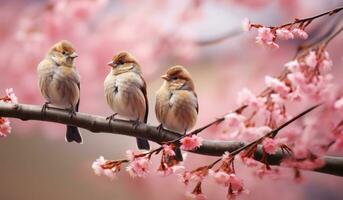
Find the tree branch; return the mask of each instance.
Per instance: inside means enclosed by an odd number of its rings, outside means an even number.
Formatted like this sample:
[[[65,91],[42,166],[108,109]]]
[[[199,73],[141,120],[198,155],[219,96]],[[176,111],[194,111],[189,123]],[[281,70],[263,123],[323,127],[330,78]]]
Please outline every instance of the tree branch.
[[[88,130],[94,133],[104,132],[109,133],[143,138],[160,144],[166,142],[177,139],[180,135],[171,131],[163,130],[160,134],[156,127],[145,124],[141,124],[135,129],[131,122],[120,120],[113,121],[110,125],[108,121],[105,117],[77,112],[73,118],[70,118],[70,114],[64,110],[56,108],[48,108],[45,113],[41,112],[42,107],[40,106],[23,104],[13,104],[0,102],[0,116],[4,117],[17,118],[23,120],[31,120],[55,122],[58,123],[72,125]],[[245,145],[245,142],[235,141],[226,141],[204,140],[202,146],[194,151],[192,152],[194,153],[212,156],[221,156],[226,151],[231,152]],[[324,167],[314,170],[322,173],[335,175],[339,176],[343,176],[343,157],[324,156],[326,163]],[[272,165],[279,165],[282,159],[290,155],[284,154],[279,150],[275,155],[268,156],[267,161]],[[262,151],[260,146],[255,155],[256,160],[262,160]]]

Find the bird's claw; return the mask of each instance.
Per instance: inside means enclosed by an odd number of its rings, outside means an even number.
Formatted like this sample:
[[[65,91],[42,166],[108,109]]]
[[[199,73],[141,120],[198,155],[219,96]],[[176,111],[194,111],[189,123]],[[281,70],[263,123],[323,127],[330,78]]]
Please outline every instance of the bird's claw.
[[[48,104],[49,106],[50,102],[45,102],[42,107],[41,111],[44,115],[46,112],[46,111],[49,107]]]
[[[111,122],[115,120],[115,116],[119,113],[115,113],[111,115],[107,117],[106,116],[106,120],[110,120],[109,121],[108,123],[110,124],[108,124],[111,129]]]
[[[157,129],[160,134],[163,129],[163,127],[162,122],[160,125],[155,128]]]
[[[71,119],[76,116],[76,112],[74,108],[75,107],[71,107],[66,111],[68,111],[70,115],[70,119]]]
[[[137,128],[140,124],[140,122],[138,118],[136,121],[135,119],[132,123],[132,124],[134,128],[134,129],[138,129]]]
[[[106,120],[113,121],[111,120],[115,120],[115,116],[119,113],[115,113],[111,115],[107,117],[106,116]]]

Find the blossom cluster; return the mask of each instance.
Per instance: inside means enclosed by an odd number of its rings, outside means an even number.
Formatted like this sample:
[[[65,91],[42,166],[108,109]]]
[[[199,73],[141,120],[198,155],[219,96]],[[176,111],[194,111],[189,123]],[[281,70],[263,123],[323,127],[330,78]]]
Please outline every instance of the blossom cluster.
[[[8,118],[0,117],[0,137],[6,137],[11,133],[12,127],[10,126],[10,122]],[[0,98],[0,102],[11,103],[18,103],[18,101],[13,89],[14,88],[8,88],[10,89],[6,89],[6,96]]]
[[[305,31],[303,26],[296,27],[292,26],[293,24],[285,26],[277,27],[266,27],[262,25],[256,24],[251,24],[249,19],[245,18],[243,21],[243,30],[245,31],[249,31],[253,28],[257,28],[258,34],[256,37],[256,43],[272,48],[279,48],[279,45],[275,42],[277,38],[278,39],[284,40],[299,39],[307,39],[308,35]]]
[[[200,167],[192,171],[185,171],[180,177],[181,182],[187,185],[191,182],[195,182],[197,183],[195,187],[192,192],[193,193],[187,194],[191,197],[195,199],[208,199],[203,193],[201,187],[203,180],[207,177],[211,177],[215,182],[217,184],[228,188],[228,193],[227,195],[229,199],[234,199],[238,195],[242,193],[247,191],[244,186],[243,180],[236,175],[233,163],[235,157],[231,155],[227,151],[221,158],[222,163],[217,169],[213,170],[214,165]]]
[[[318,133],[313,125],[315,122],[308,123],[294,130],[286,131],[280,136],[276,137],[267,134],[290,119],[290,114],[285,105],[288,102],[300,103],[305,102],[326,102],[324,111],[328,111],[338,113],[342,110],[343,104],[342,95],[333,94],[332,90],[333,86],[332,81],[333,75],[331,74],[332,62],[328,53],[322,45],[317,48],[309,49],[295,59],[285,64],[285,69],[283,74],[276,78],[269,76],[265,76],[265,83],[268,89],[267,91],[257,96],[247,89],[243,89],[237,96],[237,103],[241,108],[225,116],[223,127],[228,139],[239,139],[247,141],[256,141],[252,147],[242,152],[240,155],[244,163],[250,167],[258,167],[255,174],[261,177],[270,174],[278,174],[277,168],[272,169],[262,157],[261,163],[252,159],[257,147],[261,143],[264,154],[276,154],[279,149],[283,152],[293,156],[283,161],[282,166],[295,168],[295,180],[299,180],[300,174],[299,169],[315,169],[324,165],[322,157],[332,144],[338,146],[343,137],[342,124],[331,120],[330,124],[338,124],[331,134],[326,134],[323,132],[320,136],[321,140],[315,140],[318,135],[309,140],[304,135]],[[329,97],[338,96],[333,102]],[[220,172],[217,177],[224,177]]]
[[[126,154],[128,159],[118,161],[112,160],[105,160],[103,156],[100,156],[97,160],[93,162],[92,167],[96,175],[104,175],[112,179],[116,176],[114,175],[121,170],[121,165],[124,163],[128,163],[126,170],[131,177],[137,177],[142,178],[149,174],[150,159],[153,154],[162,152],[160,165],[157,170],[158,174],[162,176],[168,176],[177,172],[184,169],[184,168],[181,164],[176,158],[175,152],[176,144],[172,143],[170,144],[164,144],[159,148],[146,152],[136,153],[131,150],[127,150]],[[196,149],[202,145],[202,138],[198,136],[194,135],[184,136],[180,141],[180,145],[181,149],[190,151]]]

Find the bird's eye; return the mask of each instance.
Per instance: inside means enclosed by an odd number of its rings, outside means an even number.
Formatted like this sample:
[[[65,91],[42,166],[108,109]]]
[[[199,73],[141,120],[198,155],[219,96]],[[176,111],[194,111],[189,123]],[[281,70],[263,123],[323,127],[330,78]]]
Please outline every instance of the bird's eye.
[[[174,76],[170,79],[175,80],[179,79],[178,78],[177,76]]]
[[[68,53],[66,51],[62,51],[62,54],[65,55]]]
[[[124,61],[120,60],[116,63],[119,65],[123,65],[124,63]]]

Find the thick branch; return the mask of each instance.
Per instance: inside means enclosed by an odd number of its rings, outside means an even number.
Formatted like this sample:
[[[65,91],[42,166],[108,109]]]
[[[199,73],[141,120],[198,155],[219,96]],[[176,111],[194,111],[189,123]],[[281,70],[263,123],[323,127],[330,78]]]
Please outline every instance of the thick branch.
[[[45,113],[41,112],[42,107],[33,105],[20,104],[0,103],[0,116],[4,117],[17,118],[23,120],[31,120],[46,121],[72,125],[83,128],[95,133],[103,132],[144,138],[157,143],[161,144],[161,143],[177,139],[180,135],[169,131],[163,130],[160,134],[156,128],[156,127],[141,123],[136,129],[132,126],[131,122],[120,120],[113,121],[110,126],[108,121],[105,117],[87,114],[78,112],[72,119],[67,111],[59,109],[51,108],[47,109]],[[226,151],[232,152],[246,144],[244,142],[234,141],[226,141],[204,140],[202,146],[193,152],[194,153],[213,156],[221,156]],[[325,156],[326,165],[315,171],[339,176],[343,176],[343,158],[339,157]],[[283,155],[281,150],[274,155],[268,157],[268,162],[272,165],[279,165],[282,159],[288,155]],[[262,152],[260,148],[255,155],[255,160],[260,160],[262,156]]]

